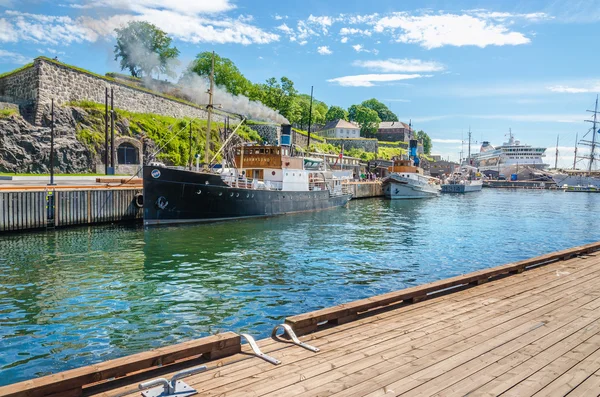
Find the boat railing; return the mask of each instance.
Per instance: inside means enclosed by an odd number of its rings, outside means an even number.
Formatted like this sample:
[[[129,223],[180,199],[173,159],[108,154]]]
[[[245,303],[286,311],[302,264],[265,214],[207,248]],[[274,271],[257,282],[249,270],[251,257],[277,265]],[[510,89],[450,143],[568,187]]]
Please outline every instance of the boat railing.
[[[282,190],[283,186],[283,182],[264,180],[256,178],[237,178],[234,176],[227,176],[223,178],[224,182],[231,187],[238,188],[258,190]]]

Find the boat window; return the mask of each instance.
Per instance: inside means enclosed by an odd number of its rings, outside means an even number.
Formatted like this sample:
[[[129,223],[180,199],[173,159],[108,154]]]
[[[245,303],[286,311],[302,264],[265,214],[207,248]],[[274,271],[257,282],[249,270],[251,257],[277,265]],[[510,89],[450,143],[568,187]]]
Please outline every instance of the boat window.
[[[255,152],[255,154],[260,154],[260,150],[258,149],[256,149]]]
[[[276,153],[279,154],[280,154],[280,149],[276,149]]]
[[[238,148],[236,151],[236,155],[240,155],[240,151],[241,152]]]
[[[260,149],[260,153],[263,154],[265,153],[265,149]]]

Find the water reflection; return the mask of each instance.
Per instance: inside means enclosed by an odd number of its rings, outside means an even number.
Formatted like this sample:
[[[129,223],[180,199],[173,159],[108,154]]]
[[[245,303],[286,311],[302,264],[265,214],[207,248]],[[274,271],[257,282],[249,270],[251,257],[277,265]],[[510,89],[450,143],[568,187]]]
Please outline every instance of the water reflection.
[[[335,210],[262,219],[177,227],[162,227],[145,230],[140,227],[94,227],[0,237],[0,350],[0,383],[16,381],[92,363],[225,330],[246,331],[264,337],[273,325],[288,316],[516,260],[600,239],[600,233],[589,225],[600,206],[600,195],[570,194],[559,192],[521,191],[485,191],[480,194],[443,196],[438,199],[409,201],[361,200]]]

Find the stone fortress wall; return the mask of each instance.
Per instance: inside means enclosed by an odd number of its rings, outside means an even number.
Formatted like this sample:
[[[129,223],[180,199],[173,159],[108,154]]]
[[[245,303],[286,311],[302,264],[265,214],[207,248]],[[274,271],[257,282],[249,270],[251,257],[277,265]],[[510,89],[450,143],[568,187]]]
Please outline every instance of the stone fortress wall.
[[[45,58],[35,58],[33,65],[11,73],[4,77],[0,77],[0,97],[3,101],[33,106],[33,116],[31,121],[38,126],[41,122],[43,114],[53,98],[56,105],[63,105],[70,102],[89,101],[104,104],[106,88],[114,90],[114,107],[123,110],[139,113],[151,113],[179,118],[187,117],[192,118],[207,119],[207,113],[203,108],[161,95],[157,93],[153,93],[139,87],[131,86],[111,78],[101,76]],[[214,121],[222,121],[222,116],[215,114]]]

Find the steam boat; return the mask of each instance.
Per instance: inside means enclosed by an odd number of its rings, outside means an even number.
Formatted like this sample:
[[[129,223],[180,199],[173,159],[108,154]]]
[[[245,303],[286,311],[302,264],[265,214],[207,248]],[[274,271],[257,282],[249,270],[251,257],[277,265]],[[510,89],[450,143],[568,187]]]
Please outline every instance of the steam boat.
[[[384,193],[385,197],[391,199],[410,199],[438,197],[440,193],[439,179],[433,177],[424,175],[423,169],[413,164],[413,160],[394,160],[393,166],[389,167],[390,175],[383,181]]]
[[[224,168],[219,172],[199,172],[161,167],[145,166],[143,171],[144,187],[144,225],[203,222],[267,216],[298,212],[319,210],[343,206],[350,200],[351,194],[347,193],[341,179],[337,178],[331,171],[324,170],[318,160],[291,156],[289,146],[243,146],[236,148],[235,159],[236,168]]]

